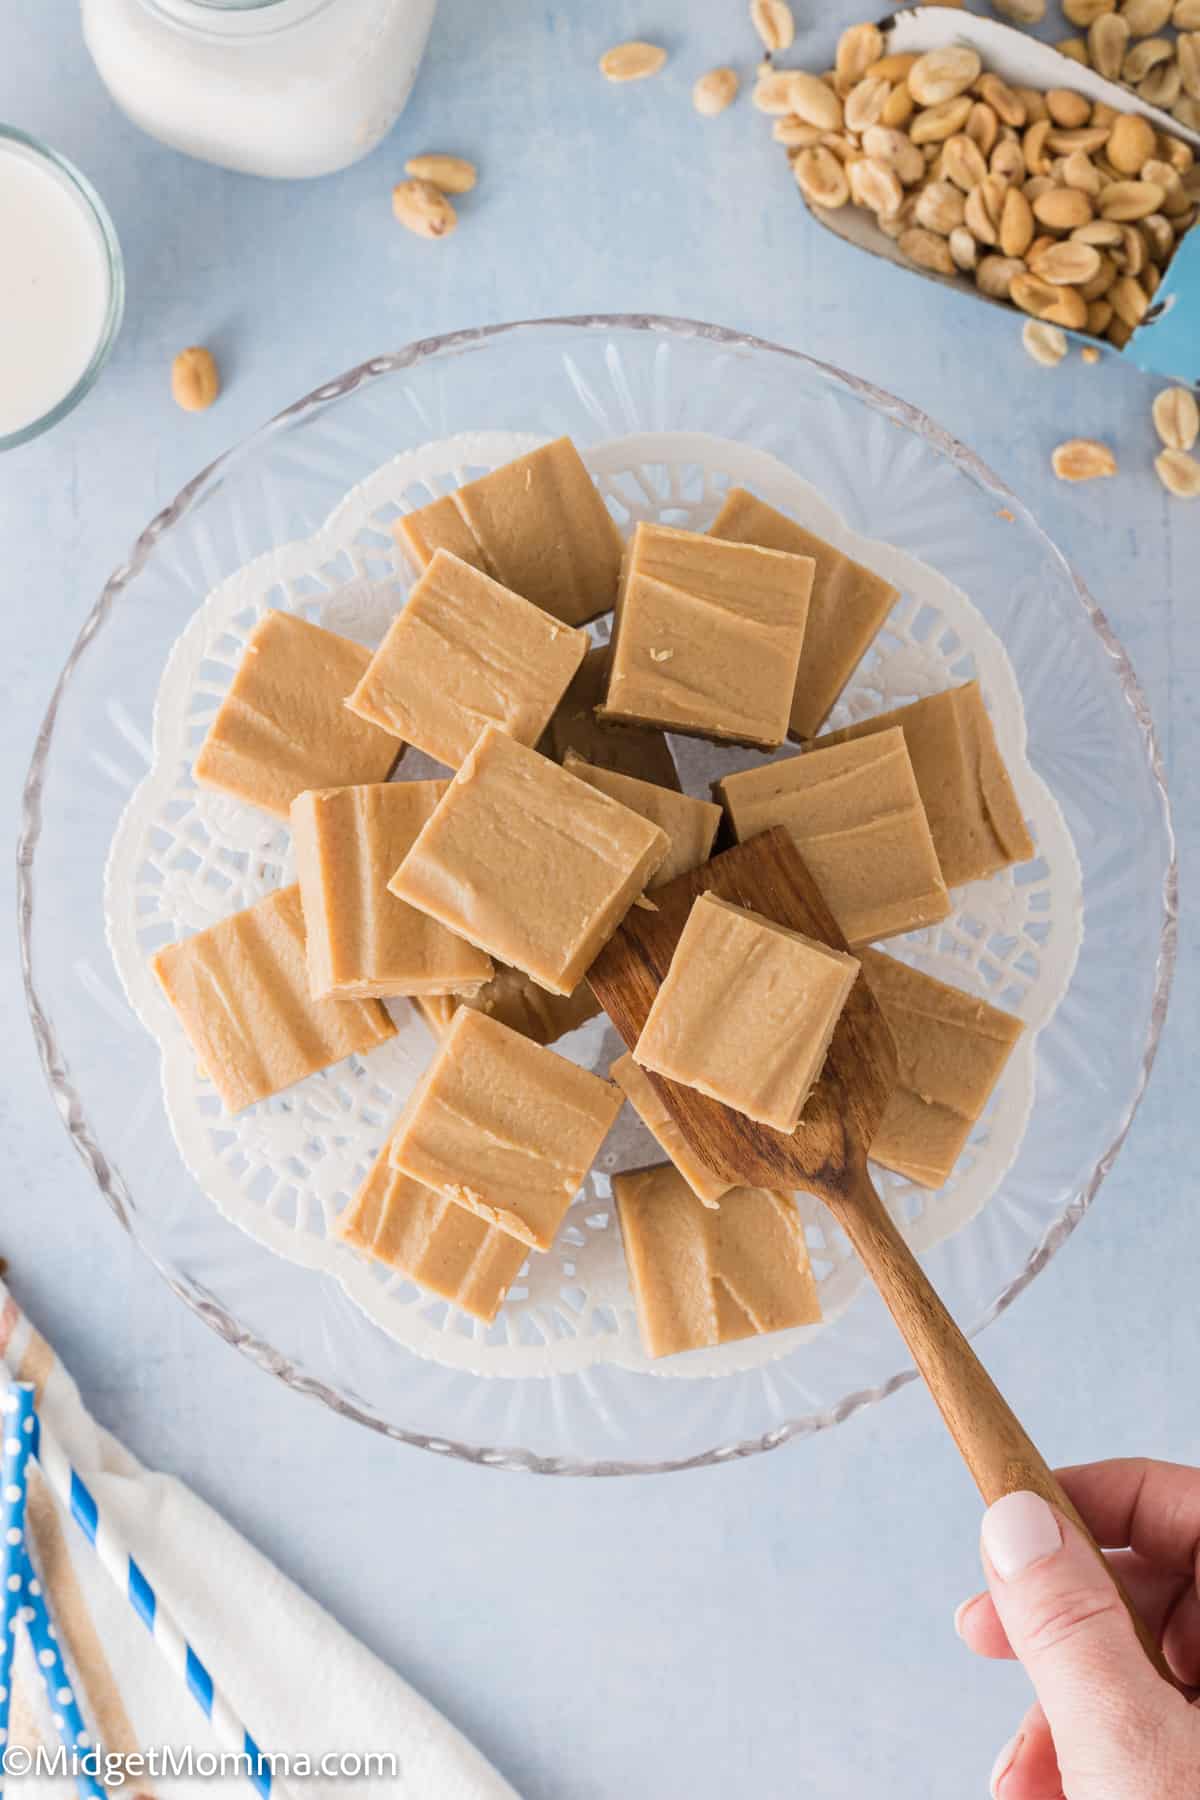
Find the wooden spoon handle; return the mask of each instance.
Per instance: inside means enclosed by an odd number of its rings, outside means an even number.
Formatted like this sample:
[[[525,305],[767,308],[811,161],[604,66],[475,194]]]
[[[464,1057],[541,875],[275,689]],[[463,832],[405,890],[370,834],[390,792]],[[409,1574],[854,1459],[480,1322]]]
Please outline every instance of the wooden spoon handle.
[[[1129,1613],[1142,1646],[1159,1673],[1176,1685],[1157,1642],[1150,1634],[1081,1517],[991,1379],[922,1270],[874,1188],[864,1165],[855,1172],[848,1170],[844,1204],[836,1206],[836,1215],[891,1313],[986,1503],[1022,1489],[1038,1493],[1077,1526],[1104,1564]]]

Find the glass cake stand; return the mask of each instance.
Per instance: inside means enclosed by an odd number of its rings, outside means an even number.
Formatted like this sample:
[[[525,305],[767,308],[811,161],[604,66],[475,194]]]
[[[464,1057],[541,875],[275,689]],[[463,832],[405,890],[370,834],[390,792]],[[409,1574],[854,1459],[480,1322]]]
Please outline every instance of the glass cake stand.
[[[1084,940],[1064,999],[1037,1039],[1035,1101],[1007,1177],[979,1214],[923,1256],[926,1270],[965,1329],[977,1333],[1030,1283],[1085,1213],[1125,1136],[1149,1075],[1165,1012],[1174,959],[1176,875],[1170,817],[1151,721],[1126,655],[1080,580],[1015,496],[970,452],[916,410],[834,367],[712,325],[634,315],[538,321],[459,332],[374,359],[316,390],[203,472],[149,525],[99,598],[64,667],[39,734],[26,786],[18,865],[21,953],[35,1040],[63,1123],[107,1202],[175,1292],[223,1337],[287,1384],[396,1439],[479,1464],[574,1475],[665,1471],[744,1456],[835,1423],[915,1378],[889,1316],[868,1288],[813,1338],[772,1363],[698,1381],[603,1362],[538,1378],[490,1378],[413,1354],[372,1323],[332,1277],[275,1254],[220,1215],[183,1163],[163,1107],[158,1046],[129,1009],[109,957],[102,903],[105,864],[118,822],[149,761],[155,697],[174,644],[215,585],[255,557],[314,534],[353,489],[397,454],[433,440],[496,429],[545,438],[569,432],[584,450],[628,432],[719,433],[769,455],[815,484],[850,527],[927,563],[965,590],[1007,652],[1023,701],[1030,764],[1062,809],[1082,870]]]

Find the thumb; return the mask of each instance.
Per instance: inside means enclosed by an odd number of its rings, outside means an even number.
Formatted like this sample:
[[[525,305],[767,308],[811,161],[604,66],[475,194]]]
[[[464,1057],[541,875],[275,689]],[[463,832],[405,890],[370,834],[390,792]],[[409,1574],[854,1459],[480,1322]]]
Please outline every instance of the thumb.
[[[1012,1648],[1027,1670],[1051,1729],[1065,1792],[1075,1800],[1119,1794],[1134,1797],[1162,1792],[1153,1777],[1171,1733],[1165,1727],[1180,1698],[1155,1673],[1140,1646],[1127,1611],[1101,1560],[1073,1525],[1032,1492],[1017,1492],[1000,1499],[986,1513],[981,1531],[984,1562],[993,1601]]]

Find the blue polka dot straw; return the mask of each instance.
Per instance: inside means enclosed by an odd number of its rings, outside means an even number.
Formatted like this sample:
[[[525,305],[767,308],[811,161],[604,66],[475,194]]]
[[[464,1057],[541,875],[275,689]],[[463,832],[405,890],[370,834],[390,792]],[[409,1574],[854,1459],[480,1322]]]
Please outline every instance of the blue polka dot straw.
[[[0,1651],[0,1747],[7,1745],[15,1638],[19,1623],[25,1575],[25,1518],[28,1465],[34,1438],[34,1388],[28,1383],[12,1383],[0,1403],[0,1426],[3,1432],[3,1448],[0,1463],[0,1530],[3,1534],[3,1578]]]
[[[74,1682],[52,1620],[41,1584],[29,1559],[27,1548],[22,1547],[22,1585],[20,1616],[26,1628],[59,1740],[69,1756],[83,1756],[92,1745],[75,1693]],[[106,1790],[100,1780],[85,1768],[75,1766],[76,1786],[83,1800],[107,1800]]]

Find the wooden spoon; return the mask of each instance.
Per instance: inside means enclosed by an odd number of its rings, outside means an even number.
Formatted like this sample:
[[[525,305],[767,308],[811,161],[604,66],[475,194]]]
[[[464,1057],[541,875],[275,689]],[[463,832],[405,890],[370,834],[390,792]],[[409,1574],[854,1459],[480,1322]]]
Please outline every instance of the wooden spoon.
[[[783,1134],[697,1092],[647,1071],[676,1121],[704,1162],[726,1180],[778,1189],[800,1189],[821,1199],[842,1227],[888,1307],[986,1503],[1018,1490],[1034,1490],[1072,1520],[1104,1560],[1087,1527],[949,1314],[876,1192],[867,1169],[867,1152],[897,1078],[895,1041],[865,980],[858,979],[831,1040],[826,1062],[795,1133]],[[588,972],[590,986],[629,1047],[635,1046],[696,896],[707,890],[838,949],[847,945],[790,835],[776,828],[722,854],[652,893],[649,905],[635,906]],[[1166,1679],[1173,1680],[1158,1647],[1117,1582],[1146,1654]]]

